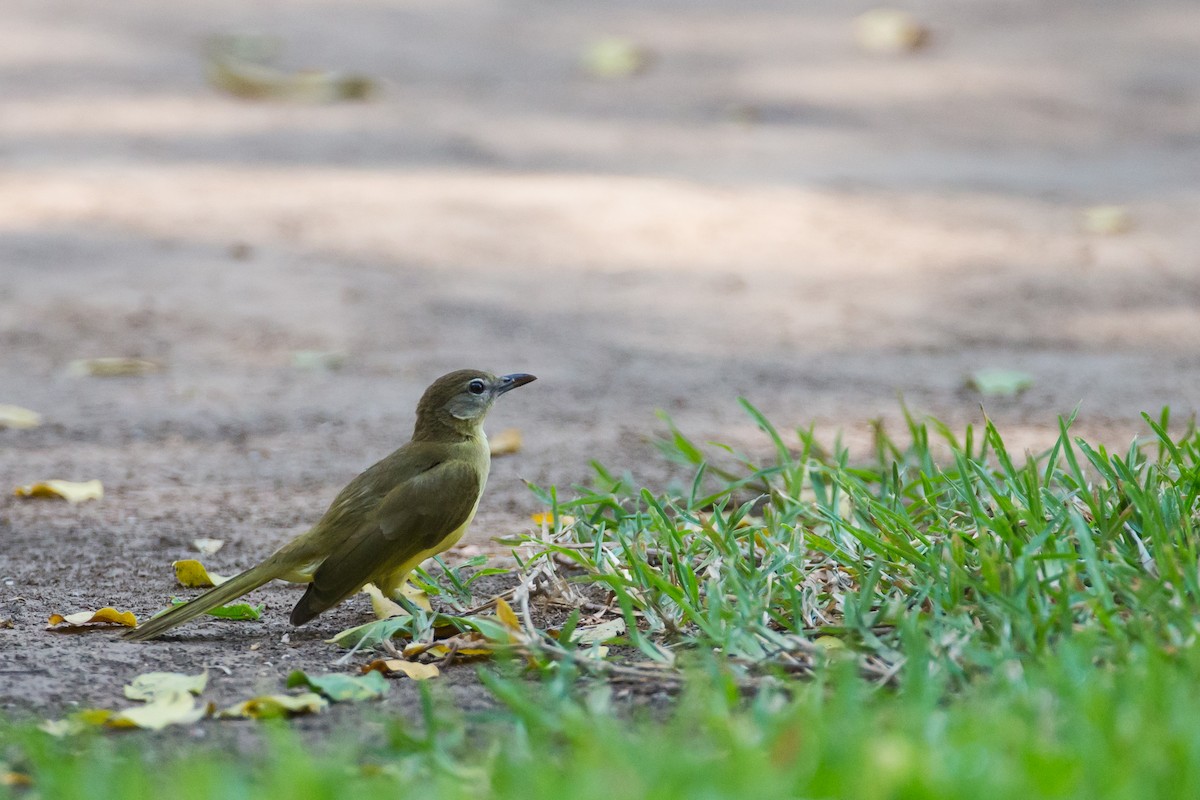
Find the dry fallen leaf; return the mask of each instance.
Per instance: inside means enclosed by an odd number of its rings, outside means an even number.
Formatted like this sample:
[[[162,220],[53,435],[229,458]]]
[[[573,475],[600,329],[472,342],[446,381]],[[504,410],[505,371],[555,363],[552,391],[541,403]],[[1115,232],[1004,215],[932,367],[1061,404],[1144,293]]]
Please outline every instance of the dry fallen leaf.
[[[514,428],[508,428],[489,438],[490,455],[495,457],[514,454],[520,451],[523,445],[523,438],[520,429]]]
[[[578,627],[572,632],[571,641],[580,644],[587,644],[600,643],[624,634],[626,630],[626,625],[623,618],[616,618],[597,625],[588,627]]]
[[[157,362],[145,359],[128,357],[103,357],[101,358],[81,359],[70,362],[67,368],[69,374],[77,376],[110,377],[118,377],[139,376],[157,372],[162,369],[162,365]]]
[[[497,616],[504,625],[510,629],[518,632],[521,628],[519,619],[509,604],[502,598],[497,598],[495,605]]]
[[[76,504],[89,500],[103,498],[103,489],[101,481],[95,480],[80,482],[52,479],[16,487],[14,491],[15,496],[31,498],[54,498],[65,499],[71,504]]]
[[[36,427],[41,424],[42,419],[40,414],[31,410],[15,405],[0,404],[0,428],[26,429]]]
[[[268,99],[315,103],[366,99],[374,90],[374,82],[366,76],[323,70],[286,71],[272,65],[281,50],[280,41],[275,37],[247,34],[226,34],[212,38],[208,44],[206,66],[208,81],[215,87],[241,98],[258,100]]]
[[[854,19],[854,31],[855,39],[860,48],[868,52],[883,55],[899,55],[916,50],[928,43],[929,30],[906,11],[892,8],[878,8],[862,13]]]
[[[200,561],[192,559],[184,559],[172,563],[177,581],[182,585],[189,588],[208,588],[220,585],[228,581],[228,577],[209,572]]]
[[[222,718],[266,719],[322,712],[328,708],[330,702],[315,692],[305,692],[297,695],[273,694],[252,698],[219,711],[215,716]]]
[[[145,705],[132,707],[113,714],[107,719],[105,724],[110,727],[119,728],[135,727],[150,730],[160,730],[170,725],[190,724],[196,722],[210,713],[209,705],[198,703],[195,697],[188,691],[173,690],[155,694]]]
[[[132,700],[149,701],[160,695],[178,692],[184,692],[199,696],[206,688],[208,675],[206,671],[198,675],[190,675],[172,672],[152,672],[139,675],[123,688],[125,697]]]
[[[440,671],[437,665],[409,661],[401,659],[377,659],[363,667],[363,673],[373,671],[388,674],[402,673],[412,680],[424,680],[440,676]]]
[[[127,627],[137,627],[137,617],[130,611],[118,611],[112,607],[104,607],[94,612],[86,611],[65,615],[54,613],[48,618],[48,628],[54,628],[62,625],[63,629],[76,628],[92,624],[109,624]]]
[[[224,540],[212,538],[197,538],[192,541],[193,547],[199,552],[204,555],[212,555],[219,551],[224,545]]]
[[[363,587],[363,591],[370,599],[373,611],[377,619],[387,619],[398,616],[408,616],[408,612],[396,602],[382,593],[374,584],[367,584]],[[432,607],[426,593],[406,582],[400,589],[402,595],[409,601],[423,610],[432,612]]]

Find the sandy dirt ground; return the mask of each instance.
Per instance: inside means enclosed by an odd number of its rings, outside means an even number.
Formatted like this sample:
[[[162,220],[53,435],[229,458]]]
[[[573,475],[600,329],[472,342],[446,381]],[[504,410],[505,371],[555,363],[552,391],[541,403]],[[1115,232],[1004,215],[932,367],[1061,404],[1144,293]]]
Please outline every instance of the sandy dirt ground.
[[[1014,400],[987,400],[987,411],[1017,446],[1035,447],[1053,437],[1057,417],[1080,404],[1079,432],[1123,447],[1145,429],[1138,415],[1169,404],[1180,419],[1200,404],[1200,6],[1192,0],[920,0],[909,5],[934,31],[929,48],[906,58],[871,57],[854,47],[850,19],[867,5],[836,0],[553,2],[546,0],[429,0],[290,3],[6,0],[0,21],[0,400],[40,411],[44,426],[0,433],[0,593],[0,651],[0,713],[56,715],[80,706],[121,706],[120,686],[142,670],[211,670],[210,698],[222,704],[281,687],[290,668],[327,672],[338,653],[321,640],[369,615],[359,599],[296,631],[284,621],[297,589],[279,585],[252,596],[269,607],[262,623],[198,623],[150,645],[119,642],[110,631],[73,636],[44,630],[47,616],[113,604],[148,616],[176,592],[170,566],[201,536],[228,541],[207,563],[225,574],[249,566],[313,522],[345,481],[408,438],[416,397],[437,374],[465,366],[536,373],[540,381],[503,399],[489,426],[524,431],[524,451],[496,461],[472,540],[524,530],[539,506],[520,479],[564,486],[587,479],[592,458],[654,484],[669,474],[650,442],[666,409],[688,433],[753,448],[764,444],[735,401],[746,395],[783,428],[811,425],[861,445],[872,418],[899,419],[899,400],[958,425],[981,420],[980,397],[962,386],[970,370],[1013,367],[1033,374],[1034,387]],[[204,37],[232,29],[280,36],[286,64],[362,71],[380,83],[370,102],[324,105],[236,100],[206,85],[201,59]],[[578,64],[589,42],[605,34],[632,37],[655,55],[649,71],[628,81],[590,78]],[[11,498],[10,487],[45,478],[104,481],[105,499],[80,505]],[[164,371],[138,378],[75,378],[66,368],[73,358],[135,355],[162,362]],[[1110,237],[1081,230],[1081,209],[1112,202],[1129,208],[1133,230]],[[456,703],[483,703],[469,666],[440,679]],[[292,354],[303,349],[345,353],[340,371],[297,370]],[[384,707],[406,710],[413,689],[399,686]]]

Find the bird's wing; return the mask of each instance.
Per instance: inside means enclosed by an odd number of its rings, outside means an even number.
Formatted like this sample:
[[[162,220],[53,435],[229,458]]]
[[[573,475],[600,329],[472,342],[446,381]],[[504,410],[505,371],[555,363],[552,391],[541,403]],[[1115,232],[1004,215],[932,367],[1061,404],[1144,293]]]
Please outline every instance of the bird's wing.
[[[480,471],[466,461],[456,459],[441,462],[399,484],[384,497],[375,513],[370,515],[348,536],[332,549],[315,573],[306,593],[293,611],[292,622],[298,625],[338,603],[378,576],[391,572],[422,552],[434,548],[468,521],[478,501],[482,487]]]

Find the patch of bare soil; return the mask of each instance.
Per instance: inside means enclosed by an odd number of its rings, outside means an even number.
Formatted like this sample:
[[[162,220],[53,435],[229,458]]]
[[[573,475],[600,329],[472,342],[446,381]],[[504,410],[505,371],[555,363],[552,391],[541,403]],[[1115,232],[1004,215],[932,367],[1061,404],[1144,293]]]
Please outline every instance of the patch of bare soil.
[[[251,596],[268,607],[261,623],[200,622],[147,645],[121,642],[110,631],[71,636],[45,630],[47,616],[112,604],[147,616],[177,593],[170,567],[201,536],[229,542],[205,563],[222,574],[248,567],[312,523],[349,478],[407,439],[418,394],[438,374],[464,366],[536,373],[540,380],[497,406],[490,426],[522,428],[525,450],[496,462],[472,541],[525,529],[538,505],[521,481],[567,486],[587,479],[592,458],[656,486],[671,474],[649,443],[662,408],[695,437],[762,446],[734,399],[746,395],[783,428],[812,425],[863,445],[872,419],[899,420],[898,399],[957,425],[981,419],[979,396],[962,388],[965,374],[981,367],[1016,367],[1034,375],[1034,387],[1014,400],[988,400],[986,409],[1018,448],[1046,443],[1060,415],[1081,404],[1080,432],[1120,445],[1144,430],[1138,415],[1168,404],[1182,417],[1197,408],[1200,328],[1200,84],[1200,7],[1188,0],[978,4],[933,0],[919,6],[933,33],[929,48],[906,58],[863,55],[850,34],[853,9],[841,0],[568,4],[539,0],[269,4],[11,0],[0,12],[0,399],[42,412],[42,428],[0,431],[0,489],[49,477],[103,480],[106,498],[82,505],[0,499],[0,621],[0,711],[52,716],[79,706],[121,706],[120,686],[144,670],[210,671],[217,703],[277,689],[293,667],[324,673],[340,653],[322,640],[370,615],[357,599],[295,631],[284,622],[296,589],[274,585]],[[381,89],[368,103],[311,105],[233,100],[204,85],[200,54],[204,36],[233,28],[279,35],[296,66],[341,67],[375,76]],[[590,79],[577,64],[588,42],[607,33],[631,36],[655,53],[650,70],[630,80]],[[71,359],[115,355],[156,358],[166,369],[140,378],[77,378],[66,372]],[[1134,228],[1110,237],[1081,230],[1080,211],[1099,202],[1127,205]],[[487,702],[470,665],[449,669],[438,683],[466,708]],[[299,350],[344,352],[338,371],[297,370],[291,358]],[[395,690],[384,707],[411,714],[413,687]]]

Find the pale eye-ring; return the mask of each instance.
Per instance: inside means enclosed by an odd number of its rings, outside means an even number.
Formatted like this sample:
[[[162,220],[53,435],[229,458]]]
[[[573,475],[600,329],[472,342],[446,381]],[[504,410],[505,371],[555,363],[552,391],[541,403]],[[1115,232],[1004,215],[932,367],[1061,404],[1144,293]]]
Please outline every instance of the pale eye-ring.
[[[482,380],[478,379],[473,379],[468,385],[468,390],[475,395],[480,395],[484,393],[486,386]]]

